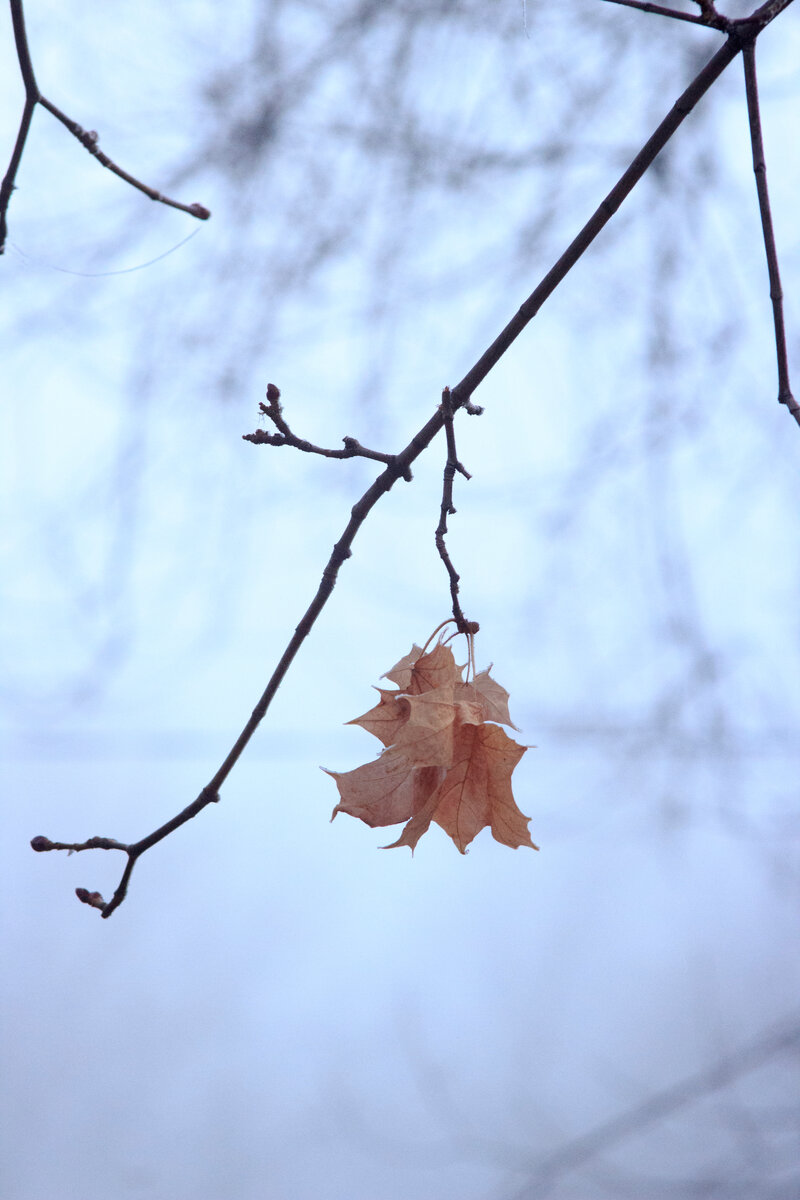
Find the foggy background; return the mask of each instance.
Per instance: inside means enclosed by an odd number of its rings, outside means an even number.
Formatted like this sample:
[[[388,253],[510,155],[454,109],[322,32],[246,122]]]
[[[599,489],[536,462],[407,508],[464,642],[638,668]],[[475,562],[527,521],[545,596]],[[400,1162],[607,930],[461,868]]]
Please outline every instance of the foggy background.
[[[508,851],[482,832],[464,858],[436,826],[411,854],[376,849],[398,834],[330,815],[338,793],[320,766],[349,771],[375,754],[375,739],[345,723],[371,706],[381,674],[450,614],[447,578],[434,546],[446,446],[439,438],[366,521],[331,599],[216,805],[140,859],[125,904],[106,922],[74,899],[76,885],[112,895],[122,855],[33,855],[30,837],[138,839],[188,804],[218,767],[258,698],[375,466],[248,444],[268,381],[281,387],[287,420],[301,438],[336,447],[346,434],[387,453],[402,448],[532,290],[720,41],[720,34],[591,0],[521,5],[511,0],[237,0],[229,4],[88,1],[78,7],[31,2],[25,12],[39,87],[125,169],[175,198],[211,208],[208,224],[153,203],[101,168],[49,114],[38,109],[11,205],[2,277],[2,695],[4,834],[2,839],[3,1193],[9,1200],[404,1198],[787,1197],[800,1186],[798,898],[800,652],[797,428],[778,403],[772,323],[739,59],[728,68],[604,232],[474,397],[485,415],[456,418],[459,456],[474,478],[457,478],[448,543],[467,616],[481,623],[476,656],[511,693],[511,714],[530,750],[514,773],[514,795],[542,852]],[[800,240],[797,227],[800,22],[792,6],[757,42],[762,116],[794,374],[800,358]],[[8,13],[0,21],[2,157],[7,164],[23,104]]]

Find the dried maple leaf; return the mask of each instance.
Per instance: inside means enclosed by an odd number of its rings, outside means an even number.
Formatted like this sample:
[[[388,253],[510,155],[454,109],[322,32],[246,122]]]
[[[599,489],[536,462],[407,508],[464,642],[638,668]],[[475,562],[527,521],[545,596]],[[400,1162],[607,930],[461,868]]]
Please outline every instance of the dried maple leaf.
[[[397,684],[401,691],[406,691],[411,680],[413,665],[423,652],[422,648],[414,643],[411,651],[382,676]]]
[[[476,674],[471,682],[456,684],[456,699],[468,700],[479,705],[485,720],[507,725],[512,728],[517,728],[511,720],[508,708],[509,692],[491,677],[488,669]]]
[[[402,751],[413,766],[449,766],[453,756],[453,736],[456,713],[452,683],[419,694],[405,697],[402,702],[408,707],[408,718],[398,731],[394,744],[395,749]]]
[[[377,737],[386,747],[375,761],[345,773],[327,771],[336,781],[341,798],[332,813],[345,812],[374,827],[407,822],[394,846],[407,845],[413,850],[433,820],[442,827],[462,853],[481,829],[488,826],[496,840],[511,847],[528,846],[537,849],[528,832],[528,820],[515,805],[510,784],[511,774],[527,748],[513,741],[494,721],[514,727],[508,711],[508,693],[484,670],[466,684],[449,648],[439,643],[427,654],[417,645],[386,674],[401,690],[379,689],[379,703],[353,722]]]
[[[377,689],[381,697],[379,703],[366,713],[347,723],[361,726],[380,740],[386,747],[393,746],[401,747],[414,765],[450,764],[452,756],[452,727],[457,709],[472,713],[471,720],[482,720],[477,705],[465,703],[456,705],[453,685],[446,685],[420,694],[407,696],[384,689]]]
[[[414,768],[402,753],[389,748],[375,760],[349,772],[341,773],[326,770],[336,781],[341,799],[334,809],[332,819],[340,811],[359,818],[372,827],[396,824],[409,819],[424,806],[445,775],[445,769],[440,767]]]
[[[384,677],[398,684],[402,692],[414,695],[448,684],[455,684],[461,681],[462,668],[457,667],[451,650],[439,642],[431,652],[426,654],[414,644],[411,652],[398,662]]]
[[[512,772],[526,750],[511,739],[496,725],[481,724],[461,727],[453,763],[432,799],[432,817],[453,840],[462,853],[482,828],[489,826],[496,840],[513,848],[525,845],[536,848],[528,830],[528,819],[521,813],[513,799],[510,780]],[[397,844],[414,844],[424,830],[413,831],[414,843],[410,840],[412,817]]]
[[[403,698],[397,692],[378,688],[380,699],[378,704],[360,717],[346,723],[360,726],[379,739],[387,747],[393,744],[401,726],[408,720],[409,709]]]

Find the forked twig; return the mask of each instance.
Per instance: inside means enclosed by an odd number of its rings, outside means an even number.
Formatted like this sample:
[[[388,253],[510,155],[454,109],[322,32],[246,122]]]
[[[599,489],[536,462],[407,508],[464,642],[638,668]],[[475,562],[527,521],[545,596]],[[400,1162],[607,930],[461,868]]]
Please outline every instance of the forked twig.
[[[354,539],[372,509],[399,479],[411,478],[411,465],[444,427],[448,431],[448,456],[442,505],[444,522],[452,504],[452,487],[448,493],[447,474],[452,467],[451,483],[458,466],[451,424],[457,410],[478,411],[470,397],[608,222],[697,103],[742,49],[745,39],[753,38],[793,0],[768,0],[750,18],[732,24],[726,42],[697,75],[566,250],[497,337],[419,431],[399,454],[392,456],[364,450],[353,438],[344,451],[326,451],[295,437],[281,414],[278,389],[272,385],[264,411],[276,427],[278,434],[248,435],[248,440],[276,445],[287,445],[329,457],[371,457],[387,464],[353,507],[345,529],[333,549],[313,599],[297,627],[251,715],[222,765],[194,801],[169,821],[139,842],[127,846],[108,838],[91,839],[83,843],[57,843],[41,837],[33,839],[34,850],[116,848],[129,855],[125,870],[112,899],[106,903],[98,893],[79,888],[79,899],[100,910],[107,919],[124,899],[133,867],[141,854],[219,799],[219,791],[261,721],[295,657],[333,591],[341,566],[351,556]]]
[[[81,843],[69,843],[55,842],[43,836],[34,837],[30,844],[34,851],[66,850],[70,853],[93,849],[112,849],[124,852],[128,859],[119,883],[110,901],[106,902],[100,893],[83,888],[76,888],[76,896],[83,903],[100,910],[103,917],[108,917],[124,900],[135,863],[142,854],[203,810],[208,804],[219,801],[219,794],[211,792],[211,784],[203,789],[195,801],[163,825],[136,843],[126,844],[104,837],[92,837]]]
[[[768,190],[766,165],[763,142],[758,93],[755,54],[755,39],[750,39],[743,45],[743,59],[753,162],[769,278],[774,323],[779,390],[778,401],[786,406],[796,422],[800,425],[800,408],[791,391],[785,331],[782,288]]]
[[[43,96],[36,82],[26,33],[22,0],[10,0],[12,23],[18,60],[25,91],[25,102],[18,132],[8,169],[0,187],[0,255],[4,252],[7,235],[7,213],[34,112],[37,104],[51,112],[102,165],[153,200],[178,209],[204,221],[210,217],[210,211],[199,203],[185,204],[171,199],[123,170],[98,148],[98,134],[94,131],[86,131]]]
[[[283,409],[280,401],[281,391],[273,384],[269,384],[266,392],[268,404],[259,403],[260,411],[272,421],[278,431],[274,433],[261,429],[242,435],[243,439],[254,444],[267,444],[273,446],[290,446],[301,451],[330,458],[345,459],[356,457],[361,457],[389,465],[394,461],[395,456],[363,447],[355,438],[348,436],[343,437],[344,449],[331,449],[318,446],[294,434],[283,416]],[[410,482],[411,478],[410,472],[405,478]]]

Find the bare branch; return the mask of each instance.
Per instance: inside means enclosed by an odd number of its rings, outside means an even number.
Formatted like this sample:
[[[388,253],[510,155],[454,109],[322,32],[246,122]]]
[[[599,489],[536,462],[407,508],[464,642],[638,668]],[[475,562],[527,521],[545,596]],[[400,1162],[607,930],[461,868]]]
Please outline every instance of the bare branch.
[[[443,487],[439,522],[435,532],[435,540],[438,552],[449,575],[453,615],[458,633],[470,635],[478,632],[478,624],[466,619],[460,605],[458,598],[460,577],[453,564],[446,547],[445,538],[447,531],[447,517],[456,513],[453,503],[453,485],[456,472],[460,472],[466,479],[472,478],[457,457],[453,419],[454,413],[450,389],[445,387],[442,394],[441,410],[443,417],[447,448],[447,455],[443,477]]]
[[[131,849],[128,845],[121,843],[114,839],[103,837],[92,837],[83,842],[77,843],[70,843],[54,842],[46,837],[40,835],[31,839],[31,848],[37,852],[44,852],[54,850],[66,850],[71,853],[94,849],[117,849],[127,853]]]
[[[153,200],[187,213],[201,220],[207,220],[211,215],[210,210],[198,203],[186,204],[171,199],[123,170],[98,148],[98,134],[94,131],[86,131],[41,94],[36,83],[26,33],[22,0],[10,0],[16,50],[26,97],[17,137],[9,166],[0,188],[0,255],[4,252],[7,235],[7,212],[34,111],[37,103],[54,115],[102,165]]]
[[[142,854],[195,816],[211,803],[219,801],[219,795],[208,785],[191,804],[174,817],[138,842],[130,844],[123,844],[111,838],[101,837],[92,837],[81,843],[68,843],[54,842],[41,835],[32,839],[31,846],[35,851],[66,850],[71,853],[89,849],[119,849],[129,856],[120,882],[109,902],[105,901],[99,892],[91,892],[84,888],[76,888],[76,895],[80,901],[100,910],[104,918],[109,917],[125,898],[130,878],[136,862]]]
[[[712,27],[727,31],[730,27],[731,23],[729,19],[721,14],[717,11],[713,0],[693,0],[701,10],[701,19],[702,23]]]
[[[105,904],[99,894],[81,889],[78,897],[108,917],[124,899],[133,866],[140,855],[219,799],[220,789],[260,723],[294,659],[332,593],[342,564],[351,556],[354,539],[372,509],[400,478],[411,480],[411,465],[444,427],[448,432],[448,453],[440,521],[443,542],[447,514],[452,510],[452,480],[459,465],[452,430],[453,415],[462,407],[470,414],[480,411],[470,397],[598,235],[693,108],[749,40],[753,38],[793,0],[770,0],[743,22],[732,23],[728,39],[693,80],[564,253],[552,267],[503,330],[452,391],[446,391],[440,407],[397,456],[364,450],[354,439],[345,439],[345,450],[330,452],[295,437],[282,415],[279,389],[270,384],[262,410],[277,428],[278,434],[246,435],[249,441],[288,446],[330,457],[368,456],[387,465],[353,507],[349,520],[324,569],[316,594],[295,630],[254,710],[220,768],[194,801],[164,825],[138,842],[126,847],[110,839],[92,839],[86,844],[51,843],[46,839],[34,839],[34,850],[109,848],[125,850],[129,858],[121,880],[111,901]],[[458,623],[457,587],[458,577],[450,562],[451,592]],[[472,632],[462,613],[463,632]]]
[[[19,128],[8,169],[0,187],[0,255],[4,252],[7,235],[7,212],[32,119],[36,104],[41,97],[36,82],[27,41],[22,0],[11,0],[11,11],[13,31],[20,70],[25,90],[25,100]]]
[[[753,162],[768,270],[775,332],[779,392],[778,401],[786,406],[796,422],[800,423],[800,408],[791,391],[785,331],[782,288],[768,191],[766,166],[760,116],[755,57],[755,40],[748,40],[743,47],[743,58]]]
[[[260,403],[259,408],[273,423],[280,432],[272,433],[265,430],[256,430],[252,433],[242,435],[243,439],[254,444],[267,444],[273,446],[290,446],[301,451],[330,458],[345,459],[356,457],[361,457],[389,465],[394,461],[395,456],[363,447],[355,438],[348,436],[343,437],[344,449],[330,449],[317,446],[296,436],[290,428],[283,415],[283,409],[280,403],[280,391],[273,383],[267,386],[267,396],[268,404]],[[404,478],[411,481],[410,474]]]
[[[96,131],[86,131],[41,94],[38,102],[62,123],[91,155],[112,172],[135,188],[141,191],[151,199],[192,215],[201,220],[207,220],[211,215],[210,211],[204,206],[196,202],[187,205],[172,199],[139,180],[118,166],[99,148],[98,135]]]
[[[643,0],[605,0],[605,2],[618,4],[624,6],[634,8],[649,13],[663,16],[695,24],[708,25],[707,21],[701,16],[685,13]]]

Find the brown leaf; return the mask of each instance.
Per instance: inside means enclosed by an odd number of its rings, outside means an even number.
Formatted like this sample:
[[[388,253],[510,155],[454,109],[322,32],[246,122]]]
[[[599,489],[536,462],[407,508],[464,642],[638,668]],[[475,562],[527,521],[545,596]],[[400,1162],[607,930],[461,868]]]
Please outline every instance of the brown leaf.
[[[422,648],[414,644],[412,650],[394,665],[391,669],[382,676],[397,684],[401,691],[407,691],[412,675],[413,665],[422,653]]]
[[[461,701],[454,704],[457,724],[467,724],[478,725],[482,724],[485,718],[480,705],[472,702]]]
[[[410,653],[398,662],[385,677],[398,684],[402,692],[415,695],[449,684],[455,684],[461,681],[462,668],[457,667],[451,649],[438,643],[431,652],[425,654],[415,645]]]
[[[413,853],[420,838],[427,832],[435,813],[438,802],[438,786],[433,791],[425,804],[410,818],[396,841],[382,848],[397,848],[401,846],[408,846]]]
[[[393,691],[378,688],[380,699],[378,704],[360,717],[346,723],[360,726],[377,738],[387,747],[394,743],[400,729],[409,718],[409,704],[406,698]]]
[[[402,699],[409,711],[408,720],[399,729],[394,743],[396,748],[404,753],[413,766],[450,766],[453,754],[453,732],[456,716],[456,707],[453,700],[453,686],[450,684]]]
[[[413,850],[433,819],[441,826],[462,853],[481,829],[488,825],[497,841],[514,848],[525,846],[538,849],[531,839],[527,819],[514,802],[510,781],[511,774],[526,749],[512,740],[497,725],[473,725],[460,728],[453,764],[436,790],[407,823],[399,838],[387,848],[407,845]]]
[[[476,726],[462,726],[454,753],[454,761],[439,789],[434,818],[453,840],[462,853],[480,830],[488,824],[496,840],[514,849],[524,845],[539,849],[532,841],[528,828],[529,819],[522,814],[515,803],[511,788],[511,774],[527,749],[510,739],[498,725],[485,724]]]
[[[470,683],[460,683],[456,685],[455,694],[456,700],[466,699],[478,704],[485,720],[507,725],[512,728],[517,728],[511,720],[508,708],[509,693],[491,677],[488,669],[476,674]]]
[[[395,824],[406,821],[423,807],[444,776],[445,770],[439,767],[413,768],[402,753],[391,749],[385,751],[375,760],[349,772],[341,773],[325,770],[335,779],[341,799],[332,812],[332,820],[340,811],[359,818],[372,827]]]
[[[407,845],[413,850],[433,820],[442,827],[463,854],[480,829],[489,826],[496,840],[511,847],[534,846],[528,828],[529,819],[516,807],[511,788],[511,774],[527,748],[512,740],[494,721],[513,727],[508,710],[508,693],[484,670],[466,684],[449,648],[439,643],[427,654],[416,645],[385,676],[399,685],[399,692],[379,688],[379,704],[352,722],[368,730],[387,747],[375,761],[346,773],[328,772],[336,781],[341,799],[332,813],[345,812],[375,827],[407,822],[399,837],[391,846]]]
[[[348,723],[358,725],[374,735],[387,747],[394,745],[402,749],[412,766],[431,765],[449,765],[452,758],[452,728],[456,715],[452,684],[416,695],[407,696],[379,688],[380,701],[373,709]],[[465,713],[477,707],[473,705],[463,705]],[[474,719],[481,720],[479,713]]]

